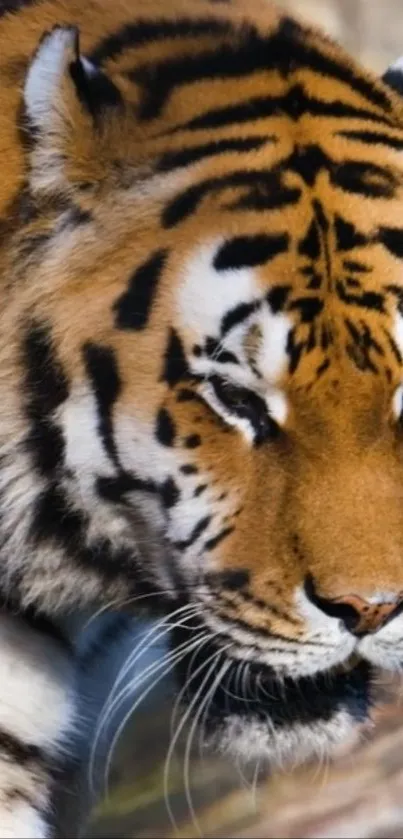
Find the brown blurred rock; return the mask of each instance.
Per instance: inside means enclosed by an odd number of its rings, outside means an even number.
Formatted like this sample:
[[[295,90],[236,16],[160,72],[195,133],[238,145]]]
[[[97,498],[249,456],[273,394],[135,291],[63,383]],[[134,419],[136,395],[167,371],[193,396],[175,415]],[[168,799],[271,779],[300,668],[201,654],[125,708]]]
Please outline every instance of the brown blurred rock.
[[[344,44],[353,55],[378,72],[382,72],[389,64],[403,53],[403,0],[278,0],[278,5],[295,12],[302,17],[322,27],[333,37]]]

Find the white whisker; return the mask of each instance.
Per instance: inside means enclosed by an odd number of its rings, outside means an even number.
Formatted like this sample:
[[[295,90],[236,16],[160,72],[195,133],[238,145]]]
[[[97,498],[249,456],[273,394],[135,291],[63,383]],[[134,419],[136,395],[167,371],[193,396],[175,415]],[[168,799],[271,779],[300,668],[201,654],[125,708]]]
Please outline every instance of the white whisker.
[[[188,604],[175,610],[171,613],[164,616],[155,624],[151,628],[142,638],[130,655],[116,677],[115,687],[126,677],[127,673],[133,665],[143,653],[157,642],[162,637],[168,633],[171,629],[180,624],[173,624],[172,619],[183,613],[188,617],[192,616],[200,611],[200,607],[196,604]],[[157,634],[162,626],[167,627],[160,635]]]
[[[229,644],[224,647],[214,651],[193,673],[189,680],[186,682],[185,689],[187,689],[197,676],[205,668],[212,662],[211,666],[208,672],[208,676],[204,679],[202,684],[197,691],[188,707],[182,717],[171,740],[165,763],[164,774],[164,797],[169,818],[173,827],[176,832],[178,831],[177,825],[169,800],[169,774],[170,766],[173,754],[180,735],[193,709],[208,678],[213,671],[216,665],[216,658],[232,645]]]
[[[190,778],[190,757],[192,744],[197,725],[200,718],[207,703],[210,704],[212,697],[217,689],[221,680],[231,665],[231,661],[227,660],[223,664],[212,685],[206,696],[202,701],[195,715],[188,735],[184,758],[184,783],[186,800],[188,805],[190,815],[195,828],[201,838],[203,834],[198,821],[194,808],[191,795]],[[200,688],[199,694],[202,693],[205,685],[211,673],[210,669]]]
[[[188,653],[188,644],[192,650],[194,644],[196,645],[200,643],[201,638],[196,638],[190,642],[186,642],[186,649],[183,650],[179,648],[172,654],[168,666],[167,661],[163,662],[164,666],[161,672],[157,677],[143,692],[130,709],[125,715],[113,737],[105,764],[104,777],[104,787],[106,795],[108,795],[108,779],[114,751],[122,732],[130,718],[139,706],[144,700],[161,681],[173,668],[183,656]],[[162,669],[158,666],[158,670]]]
[[[165,621],[165,617],[144,636],[119,671],[102,709],[98,719],[91,750],[88,771],[90,788],[93,792],[93,774],[95,759],[99,741],[113,714],[115,708],[123,702],[126,696],[133,692],[134,688],[157,669],[165,664],[167,660],[167,655],[147,667],[116,696],[116,692],[118,687],[139,658],[154,644],[176,626],[180,625],[180,622],[174,623],[170,620],[166,629],[159,633],[157,632]],[[196,613],[196,607],[188,607],[187,617]],[[185,609],[181,608],[172,613],[171,618]],[[171,654],[176,654],[177,650]],[[148,644],[144,643],[149,640]],[[188,639],[185,644],[189,643]]]
[[[183,685],[177,696],[171,712],[170,721],[170,737],[172,738],[175,726],[177,712],[179,708],[183,697],[186,692],[190,677],[189,675],[195,656],[200,653],[201,649],[211,641],[211,637],[208,632],[205,637],[205,643],[195,650],[189,660],[187,667],[185,680]]]

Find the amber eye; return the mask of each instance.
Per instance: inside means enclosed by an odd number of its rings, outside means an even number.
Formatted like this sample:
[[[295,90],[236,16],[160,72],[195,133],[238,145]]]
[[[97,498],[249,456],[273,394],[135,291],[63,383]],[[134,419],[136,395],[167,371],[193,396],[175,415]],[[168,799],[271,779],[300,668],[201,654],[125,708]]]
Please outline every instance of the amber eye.
[[[248,424],[252,432],[252,438],[254,445],[260,445],[268,440],[275,439],[280,433],[280,429],[269,413],[266,403],[259,395],[248,389],[230,382],[217,375],[213,375],[208,380],[214,396],[213,400],[207,400],[217,411],[217,406],[222,406],[223,411],[218,410],[223,419],[232,425]]]

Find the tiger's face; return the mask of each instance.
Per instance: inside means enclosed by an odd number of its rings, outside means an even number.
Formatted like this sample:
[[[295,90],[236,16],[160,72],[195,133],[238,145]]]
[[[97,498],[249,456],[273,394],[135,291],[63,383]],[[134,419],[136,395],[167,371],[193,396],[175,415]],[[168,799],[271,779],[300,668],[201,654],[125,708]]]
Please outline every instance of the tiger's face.
[[[401,203],[403,199],[403,112],[388,86],[363,74],[333,46],[270,11],[246,29],[217,11],[209,19],[209,57],[141,57],[128,69],[100,67],[103,44],[79,55],[75,30],[58,28],[43,39],[27,71],[24,92],[27,180],[13,207],[2,258],[5,276],[12,275],[3,319],[16,325],[15,336],[3,347],[8,411],[19,412],[3,460],[4,528],[11,588],[25,603],[34,600],[47,609],[93,600],[120,603],[137,595],[172,613],[174,658],[185,695],[216,745],[246,759],[302,759],[345,740],[370,715],[372,667],[400,668],[403,660],[403,461],[402,402],[403,312]],[[222,55],[250,61],[251,75],[241,74],[236,89]],[[269,41],[279,64],[251,73]],[[286,71],[280,65],[285,54],[296,56]]]

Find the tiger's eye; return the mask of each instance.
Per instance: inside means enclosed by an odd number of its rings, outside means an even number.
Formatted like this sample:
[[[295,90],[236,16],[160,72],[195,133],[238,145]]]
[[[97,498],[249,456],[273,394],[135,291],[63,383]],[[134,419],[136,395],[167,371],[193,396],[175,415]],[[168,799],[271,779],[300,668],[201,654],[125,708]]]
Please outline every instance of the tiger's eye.
[[[210,382],[214,390],[215,396],[231,414],[247,420],[251,425],[254,431],[254,439],[255,445],[259,445],[270,439],[274,439],[280,434],[280,429],[269,413],[266,403],[260,396],[244,387],[236,385],[225,380],[218,376],[211,376]]]

